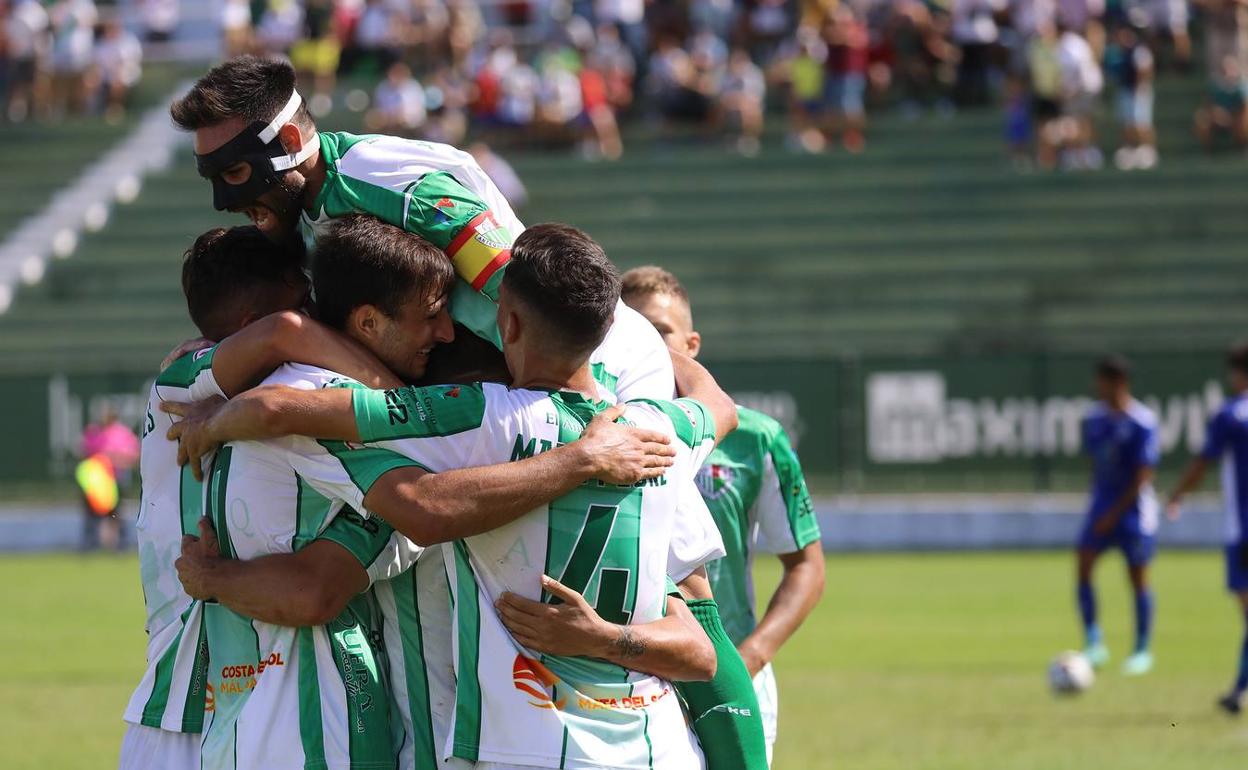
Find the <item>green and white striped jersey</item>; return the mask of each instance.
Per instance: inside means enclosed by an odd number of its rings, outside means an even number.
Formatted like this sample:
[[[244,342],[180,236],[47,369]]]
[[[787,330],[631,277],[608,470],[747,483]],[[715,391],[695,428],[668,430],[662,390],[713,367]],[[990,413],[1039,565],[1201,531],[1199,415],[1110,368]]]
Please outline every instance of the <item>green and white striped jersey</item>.
[[[669,400],[675,396],[674,374],[669,352],[655,328],[647,319],[621,301],[617,305],[614,322],[605,339],[590,357],[590,366],[595,379],[621,403],[642,399]],[[726,554],[714,521],[692,481],[681,481],[680,507],[668,562],[668,574],[677,582],[683,580],[697,568]]]
[[[373,589],[381,611],[385,646],[390,672],[390,686],[404,731],[399,753],[399,770],[422,770],[426,768],[445,767],[440,758],[449,733],[454,706],[455,682],[451,644],[453,633],[450,590],[440,548],[422,549],[404,538],[396,577],[376,582]]]
[[[204,618],[211,657],[209,676],[211,700],[202,751],[203,770],[270,770],[318,768],[329,770],[394,769],[400,728],[390,706],[385,656],[381,648],[382,619],[372,591],[355,597],[340,616],[325,626],[295,629],[251,620],[217,604],[205,605]],[[299,437],[262,442],[236,442],[219,449],[212,461],[204,491],[204,510],[216,526],[223,556],[248,560],[269,554],[295,552],[317,538],[333,539],[357,558],[374,580],[394,576],[398,568],[391,530],[379,520],[363,518],[354,512],[373,483],[387,471],[414,463],[391,452]],[[357,385],[333,373],[314,367],[287,363],[264,381],[304,389]]]
[[[496,321],[497,288],[504,274],[512,243],[524,226],[500,192],[470,155],[448,145],[384,136],[322,132],[319,139],[327,176],[314,205],[315,217],[304,212],[300,228],[310,250],[334,218],[353,212],[367,213],[425,238],[447,252],[462,280],[456,284],[451,303],[452,318],[485,339],[500,347]],[[396,679],[409,680],[427,671],[428,702],[433,727],[418,723],[424,702],[400,701],[401,708],[416,716],[417,723],[406,725],[409,738],[445,734],[445,713],[437,708],[449,683],[435,673],[449,669],[449,645],[431,643],[450,625],[440,620],[446,613],[436,597],[448,590],[445,577],[430,568],[408,578],[418,587],[413,594],[406,585],[399,595],[424,608],[419,615],[413,611],[386,612],[388,624],[426,641],[420,645],[409,644],[402,650],[391,650]],[[670,357],[659,334],[646,319],[620,301],[611,330],[590,359],[595,378],[622,400],[643,398],[668,399],[675,393]],[[668,573],[680,581],[699,566],[725,553],[717,528],[691,482],[684,484],[682,511],[673,540]],[[410,693],[420,693],[419,682],[396,683],[395,691],[410,684]],[[423,667],[412,655],[423,649]],[[395,635],[389,634],[386,645],[392,645]],[[419,744],[410,748],[421,756]]]
[[[202,622],[202,603],[192,600],[184,591],[174,568],[183,535],[196,534],[201,508],[201,486],[188,468],[177,466],[177,443],[166,439],[166,432],[175,418],[159,410],[159,402],[198,400],[222,393],[212,374],[214,347],[183,355],[158,375],[150,390],[142,434],[140,463],[141,495],[136,530],[146,616],[145,627],[148,637],[146,670],[123,715],[127,722],[177,732],[201,732],[203,721],[208,665],[207,639]]]
[[[313,206],[316,215],[301,214],[301,232],[310,252],[334,219],[354,212],[366,213],[424,238],[448,253],[462,281],[457,282],[451,302],[452,318],[501,349],[496,322],[496,297],[515,239],[525,227],[493,182],[470,154],[444,144],[386,136],[323,132],[318,135],[327,176]],[[637,398],[670,398],[673,393],[671,362],[660,336],[641,315],[620,301],[612,329],[591,359],[596,377],[622,400]]]
[[[714,426],[705,408],[693,400],[629,402],[624,420],[669,434],[678,453],[675,464],[661,479],[630,488],[591,482],[497,530],[441,546],[453,595],[456,701],[445,754],[466,760],[564,768],[667,768],[685,770],[702,766],[701,753],[670,683],[598,660],[538,655],[519,646],[507,633],[492,605],[505,590],[536,599],[542,596],[539,577],[545,572],[584,594],[602,616],[616,623],[646,623],[662,617],[668,585],[667,567],[681,480],[689,481],[714,446]],[[354,390],[355,411],[361,436],[369,446],[391,448],[435,472],[521,459],[576,439],[589,421],[609,404],[566,392],[515,390],[492,383],[380,391]]]
[[[482,337],[501,347],[495,320],[497,291],[514,239],[524,228],[501,193],[471,155],[448,145],[388,136],[322,132],[319,136],[321,154],[327,174],[313,207],[315,216],[302,213],[301,230],[310,253],[333,219],[354,212],[366,213],[418,235],[446,252],[463,280],[456,283],[451,302],[451,317]]]
[[[781,425],[768,415],[749,409],[738,407],[739,427],[722,441],[696,475],[697,485],[719,528],[727,552],[724,557],[706,565],[723,625],[732,641],[738,644],[756,628],[754,591],[751,567],[754,552],[793,553],[820,539],[820,531],[799,461]]]

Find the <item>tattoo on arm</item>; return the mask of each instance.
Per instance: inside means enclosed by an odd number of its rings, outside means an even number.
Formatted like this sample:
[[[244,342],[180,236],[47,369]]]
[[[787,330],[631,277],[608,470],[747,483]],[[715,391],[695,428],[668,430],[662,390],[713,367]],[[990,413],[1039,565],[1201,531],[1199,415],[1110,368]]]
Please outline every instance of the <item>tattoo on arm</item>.
[[[631,628],[625,626],[620,628],[619,636],[612,642],[612,646],[618,653],[620,657],[625,659],[639,656],[645,654],[647,647],[645,640],[636,637]]]

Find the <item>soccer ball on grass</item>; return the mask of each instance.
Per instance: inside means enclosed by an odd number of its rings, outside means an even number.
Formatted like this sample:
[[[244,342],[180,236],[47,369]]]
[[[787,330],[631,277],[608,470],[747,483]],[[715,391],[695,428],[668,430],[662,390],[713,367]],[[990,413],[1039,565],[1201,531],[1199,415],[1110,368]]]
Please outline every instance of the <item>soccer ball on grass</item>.
[[[1070,695],[1081,693],[1091,687],[1095,680],[1095,675],[1091,664],[1083,654],[1075,651],[1066,651],[1059,654],[1050,664],[1048,670],[1048,679],[1050,687],[1055,694]]]

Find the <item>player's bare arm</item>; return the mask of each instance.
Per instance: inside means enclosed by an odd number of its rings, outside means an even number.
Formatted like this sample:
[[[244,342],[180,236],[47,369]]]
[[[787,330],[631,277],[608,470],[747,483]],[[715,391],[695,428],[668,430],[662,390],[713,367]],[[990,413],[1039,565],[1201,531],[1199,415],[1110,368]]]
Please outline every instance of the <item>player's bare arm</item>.
[[[556,603],[534,601],[509,592],[502,595],[495,605],[499,615],[516,641],[533,651],[554,655],[599,658],[633,670],[671,680],[684,681],[707,681],[715,675],[716,659],[714,649],[708,637],[680,598],[667,597],[667,615],[660,620],[638,625],[619,625],[604,620],[586,601],[582,595],[547,576],[542,576],[542,589],[560,601]]]
[[[201,457],[227,441],[262,440],[300,434],[316,438],[357,442],[361,441],[354,410],[352,389],[336,388],[308,391],[277,385],[264,385],[245,392],[227,402],[209,399],[194,404],[164,402],[161,410],[184,418],[171,427],[166,437],[180,442],[185,447],[186,461],[196,468]],[[660,432],[615,424],[624,407],[616,406],[596,416],[578,440],[553,450],[561,460],[558,465],[585,475],[578,483],[594,478],[613,484],[626,485],[661,476],[675,455],[668,436]],[[533,457],[517,462],[532,471]]]
[[[576,442],[515,462],[422,475],[415,469],[397,469],[383,475],[364,498],[365,506],[419,545],[428,546],[492,531],[559,497],[569,493],[593,478],[612,484],[631,485],[645,479],[659,477],[671,465],[674,452],[659,433],[617,425],[614,420],[623,407],[616,407],[596,417]]]
[[[799,551],[778,555],[783,567],[783,576],[768,604],[766,611],[753,631],[737,646],[751,676],[755,675],[774,658],[779,650],[803,623],[822,597],[825,583],[825,565],[821,542],[815,541]]]
[[[232,396],[258,384],[278,366],[289,361],[325,368],[353,378],[371,387],[381,388],[398,386],[403,384],[372,355],[356,342],[297,311],[288,310],[271,314],[248,325],[220,342],[214,355],[213,374],[224,393]],[[213,341],[203,338],[196,338],[180,344],[162,363],[162,369],[187,353],[213,346]]]
[[[206,518],[199,521],[200,537],[184,536],[180,558],[175,563],[182,586],[192,598],[217,601],[239,614],[264,622],[293,627],[306,627],[324,625],[341,613],[350,599],[367,588],[369,581],[366,570],[346,549],[331,540],[317,540],[295,553],[269,555],[250,560],[226,559],[220,556],[216,533]]]
[[[1138,469],[1132,483],[1115,503],[1095,525],[1093,530],[1100,535],[1106,535],[1113,531],[1124,514],[1137,500],[1142,489],[1151,482],[1154,475],[1154,469],[1149,466],[1143,466]]]
[[[199,459],[227,441],[265,440],[290,435],[302,435],[355,442],[359,441],[350,388],[328,388],[317,391],[306,391],[281,385],[261,385],[239,394],[226,402],[210,399],[194,403],[165,402],[161,404],[162,411],[182,417],[169,430],[166,437],[179,442],[179,462],[188,462],[198,475]]]
[[[716,427],[716,444],[738,427],[738,416],[736,406],[732,399],[718,384],[709,372],[692,358],[677,351],[669,351],[672,358],[677,390],[680,396],[694,399],[703,404],[711,414]]]
[[[380,478],[365,498],[365,506],[419,545],[432,545],[493,530],[593,479],[625,485],[660,476],[673,462],[674,451],[667,436],[658,432],[616,424],[622,406],[598,414],[576,442],[515,462],[429,474],[417,468],[394,469]],[[257,440],[295,434],[350,441],[359,439],[349,389],[302,390],[264,385],[223,403],[187,405],[168,401],[161,409],[184,417],[170,429],[169,438],[181,441],[193,469],[199,471],[199,457],[226,441]]]
[[[350,377],[370,387],[394,387],[402,384],[379,360],[356,342],[303,314],[295,311],[285,311],[272,314],[249,325],[222,341],[214,354],[213,374],[225,394],[232,396],[258,384],[277,367],[287,362],[296,362],[319,367]]]
[[[1204,456],[1196,456],[1187,466],[1179,482],[1169,496],[1166,507],[1166,513],[1169,519],[1176,520],[1180,517],[1181,509],[1181,502],[1184,497],[1200,485],[1208,469],[1209,462]]]

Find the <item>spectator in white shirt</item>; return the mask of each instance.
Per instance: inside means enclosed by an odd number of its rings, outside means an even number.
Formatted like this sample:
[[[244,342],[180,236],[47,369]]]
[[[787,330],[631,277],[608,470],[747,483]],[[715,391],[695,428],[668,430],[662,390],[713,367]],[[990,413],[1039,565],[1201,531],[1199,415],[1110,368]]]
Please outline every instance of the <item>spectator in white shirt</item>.
[[[1066,151],[1064,161],[1066,167],[1072,169],[1099,169],[1103,163],[1102,153],[1094,145],[1093,116],[1104,81],[1100,64],[1089,43],[1082,35],[1068,29],[1059,37],[1057,53],[1061,75],[1062,103],[1065,123]]]
[[[952,40],[962,50],[958,68],[954,95],[958,105],[971,106],[987,104],[990,97],[989,86],[993,47],[998,43],[1000,31],[995,20],[996,14],[1005,8],[1004,0],[952,0]]]
[[[10,66],[7,99],[3,106],[10,121],[21,122],[34,112],[42,112],[46,101],[45,81],[40,76],[40,60],[47,54],[50,42],[49,33],[50,22],[48,14],[38,0],[15,0],[4,23],[5,45]]]
[[[414,136],[420,133],[426,123],[426,95],[422,86],[413,76],[409,67],[401,62],[396,62],[387,70],[386,77],[375,89],[373,107],[366,116],[366,124],[371,131],[404,136]]]
[[[734,143],[736,148],[741,154],[752,157],[759,151],[764,119],[765,80],[762,71],[751,59],[748,52],[743,49],[735,49],[731,54],[722,82],[719,104],[721,114],[725,120],[740,131]]]
[[[138,38],[123,27],[119,20],[114,18],[104,25],[100,39],[95,48],[94,61],[99,86],[102,91],[105,103],[104,116],[110,122],[116,122],[124,116],[129,93],[139,81],[142,73],[142,49]]]
[[[88,84],[87,79],[92,62],[94,39],[94,29],[98,16],[94,3],[89,0],[63,0],[50,8],[53,32],[51,55],[52,85],[51,109],[54,116],[61,117],[67,112],[80,113],[85,110]]]
[[[180,20],[180,7],[179,0],[140,0],[139,7],[145,38],[148,42],[166,42],[172,39]]]

